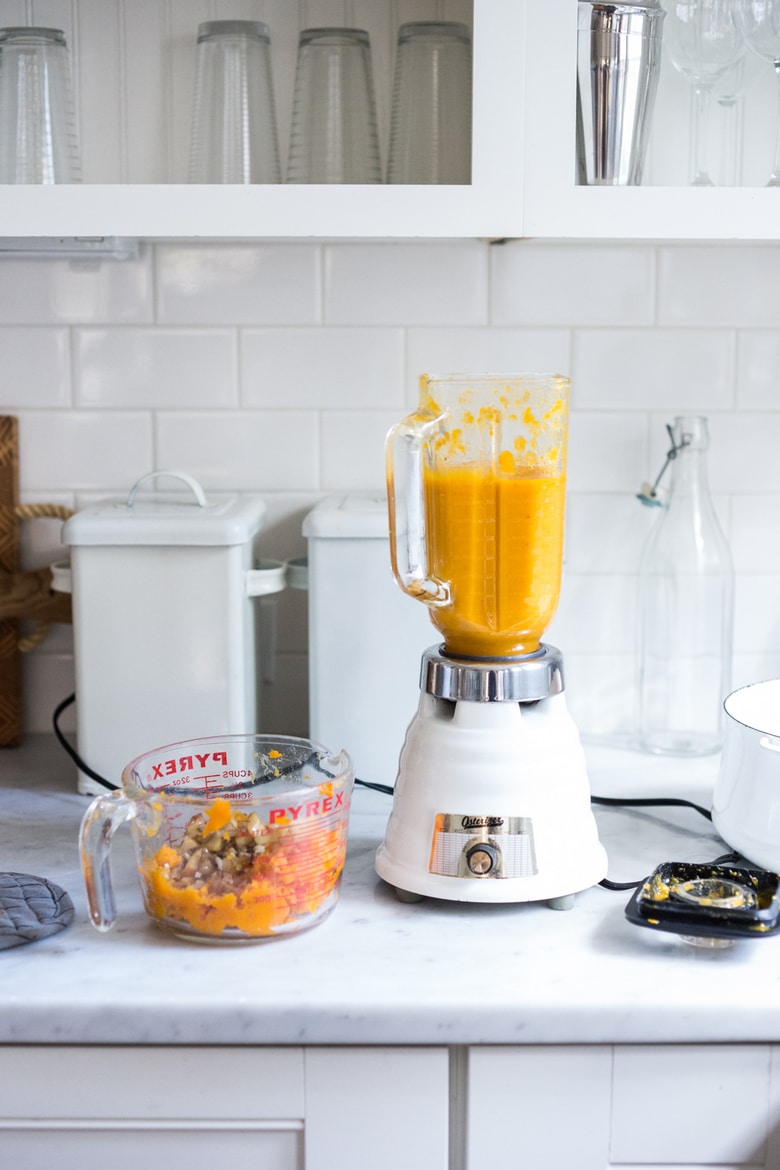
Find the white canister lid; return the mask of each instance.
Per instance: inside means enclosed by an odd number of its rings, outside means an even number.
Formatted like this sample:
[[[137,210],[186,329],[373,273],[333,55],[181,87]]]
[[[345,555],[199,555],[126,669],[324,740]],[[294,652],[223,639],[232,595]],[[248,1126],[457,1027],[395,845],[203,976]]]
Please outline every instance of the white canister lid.
[[[384,492],[372,492],[329,496],[320,501],[304,519],[302,531],[307,538],[362,538],[387,540],[389,535],[389,525],[387,499]]]
[[[262,526],[266,510],[266,504],[258,498],[233,495],[207,497],[199,483],[186,473],[171,471],[150,472],[136,482],[126,499],[107,500],[78,512],[67,520],[63,528],[63,542],[70,546],[160,546],[167,545],[190,546],[226,546],[247,544]],[[186,483],[192,491],[192,499],[157,495],[147,496],[139,491],[148,481],[163,476],[173,477]]]

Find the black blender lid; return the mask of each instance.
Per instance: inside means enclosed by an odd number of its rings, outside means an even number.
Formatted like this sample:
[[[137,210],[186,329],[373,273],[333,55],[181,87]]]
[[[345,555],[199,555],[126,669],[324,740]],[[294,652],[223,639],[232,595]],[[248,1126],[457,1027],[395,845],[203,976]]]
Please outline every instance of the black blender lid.
[[[780,929],[780,875],[762,870],[728,865],[667,862],[658,866],[633,894],[625,909],[626,918],[635,925],[692,938],[708,938],[733,940],[771,936]]]

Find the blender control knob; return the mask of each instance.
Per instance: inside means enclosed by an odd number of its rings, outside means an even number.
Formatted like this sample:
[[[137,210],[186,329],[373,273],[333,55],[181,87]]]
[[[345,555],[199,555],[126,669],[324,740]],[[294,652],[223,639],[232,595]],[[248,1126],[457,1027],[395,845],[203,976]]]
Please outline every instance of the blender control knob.
[[[490,875],[498,868],[499,863],[498,852],[495,846],[485,842],[481,842],[470,847],[466,853],[466,862],[468,869],[474,876],[483,877]]]

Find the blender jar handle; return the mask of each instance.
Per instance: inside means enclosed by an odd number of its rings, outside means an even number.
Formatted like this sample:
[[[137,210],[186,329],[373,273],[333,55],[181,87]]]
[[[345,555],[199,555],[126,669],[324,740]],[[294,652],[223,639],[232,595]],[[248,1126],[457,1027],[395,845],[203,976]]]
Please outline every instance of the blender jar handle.
[[[423,454],[428,434],[434,429],[431,422],[422,422],[418,416],[411,415],[391,429],[386,440],[386,466],[388,493],[391,559],[393,572],[401,588],[412,597],[434,606],[445,605],[450,599],[449,585],[429,575],[425,521],[425,506],[422,467]]]
[[[137,814],[137,803],[127,799],[120,790],[107,795],[98,797],[91,803],[82,820],[79,837],[80,856],[87,893],[91,923],[100,931],[109,931],[116,919],[116,906],[109,857],[111,843],[114,833],[124,823],[135,818]]]

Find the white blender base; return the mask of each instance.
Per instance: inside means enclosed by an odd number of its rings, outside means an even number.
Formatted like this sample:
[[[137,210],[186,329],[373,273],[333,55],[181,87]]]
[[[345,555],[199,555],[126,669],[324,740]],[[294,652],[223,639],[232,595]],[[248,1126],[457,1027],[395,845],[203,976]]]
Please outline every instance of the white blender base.
[[[379,876],[403,894],[484,903],[552,901],[562,908],[570,903],[570,896],[599,882],[607,873],[607,855],[600,842],[590,803],[590,789],[578,731],[568,711],[564,692],[534,703],[447,701],[423,693],[401,753],[393,806],[384,841],[376,853],[375,868]],[[490,858],[501,860],[486,876],[457,876],[468,871],[467,854],[478,868],[490,866]]]

